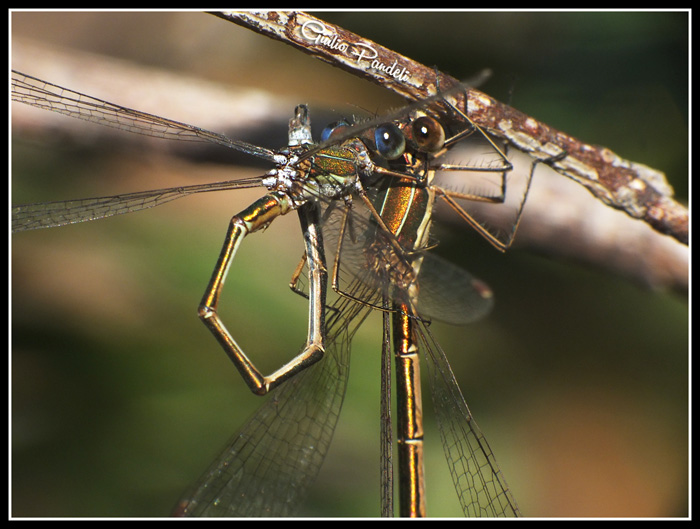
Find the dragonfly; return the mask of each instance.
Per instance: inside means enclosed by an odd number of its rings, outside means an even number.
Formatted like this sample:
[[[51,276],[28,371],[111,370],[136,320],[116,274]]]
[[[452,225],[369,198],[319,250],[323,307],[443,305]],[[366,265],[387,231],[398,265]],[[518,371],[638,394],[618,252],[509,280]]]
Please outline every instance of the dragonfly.
[[[18,72],[12,72],[13,100],[126,131],[168,139],[216,143],[269,162],[276,166],[260,177],[87,199],[26,205],[13,207],[13,232],[94,220],[145,209],[192,194],[263,186],[269,192],[232,218],[223,247],[198,312],[255,394],[270,394],[266,404],[245,424],[195,487],[178,504],[176,514],[211,516],[281,516],[293,513],[319,469],[334,431],[347,381],[347,365],[352,336],[372,310],[385,312],[385,338],[391,321],[398,366],[404,374],[404,417],[399,420],[400,471],[402,515],[424,515],[419,385],[416,353],[419,349],[427,361],[445,449],[465,515],[516,515],[520,513],[493,455],[465,403],[445,355],[428,330],[429,317],[460,323],[485,316],[493,303],[487,286],[430,252],[429,227],[436,195],[499,249],[505,250],[512,242],[532,176],[532,169],[514,213],[509,232],[476,221],[461,204],[473,201],[504,204],[507,172],[511,169],[506,155],[459,110],[449,105],[441,95],[361,124],[339,123],[328,129],[319,145],[312,142],[307,107],[299,105],[290,124],[288,149],[275,151],[184,124],[103,101]],[[231,263],[244,238],[292,210],[299,214],[306,252],[292,282],[295,290],[305,268],[308,285],[297,290],[309,299],[309,326],[306,344],[294,359],[270,375],[263,375],[236,343],[217,314],[218,302]],[[445,152],[476,132],[497,152],[497,162],[477,167],[437,162]],[[497,192],[473,193],[436,184],[439,173],[457,173],[469,170],[496,176]],[[332,290],[338,294],[336,302],[328,304],[326,250],[333,253]],[[456,121],[462,130],[444,136]],[[388,505],[391,493],[384,493]]]

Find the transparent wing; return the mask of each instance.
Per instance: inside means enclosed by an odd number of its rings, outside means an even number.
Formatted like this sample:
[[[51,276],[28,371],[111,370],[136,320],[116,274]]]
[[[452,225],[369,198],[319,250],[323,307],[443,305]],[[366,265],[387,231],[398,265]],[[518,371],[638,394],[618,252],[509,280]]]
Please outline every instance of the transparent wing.
[[[418,314],[427,319],[433,319],[454,325],[463,325],[477,321],[484,317],[492,310],[494,302],[492,291],[484,282],[476,278],[465,270],[442,258],[432,253],[425,253],[417,280],[419,291],[416,305]]]
[[[182,498],[176,508],[175,514],[180,516],[257,517],[289,516],[297,511],[309,487],[317,476],[330,444],[345,394],[349,366],[350,344],[354,334],[369,312],[369,308],[344,298],[339,298],[328,310],[326,354],[322,360],[295,376],[271,392],[266,402],[243,426],[191,491]]]
[[[369,288],[363,291],[369,293],[372,299],[377,290],[390,299],[401,302],[405,299],[407,290],[415,293],[412,301],[418,314],[425,319],[436,319],[450,324],[461,325],[476,321],[489,313],[493,306],[493,297],[488,286],[461,268],[428,251],[400,255],[392,250],[391,236],[370,221],[371,214],[366,206],[359,200],[354,200],[349,209],[338,203],[332,204],[326,209],[323,227],[326,255],[336,263],[333,272],[339,292],[349,294],[358,301],[373,304],[371,299],[364,299],[361,294],[346,286],[358,280]],[[413,275],[413,259],[422,260],[417,277]],[[369,247],[383,248],[383,253],[367,252]]]
[[[518,508],[486,440],[473,419],[444,353],[429,331],[424,321],[419,319],[416,326],[422,352],[427,361],[433,399],[444,449],[455,487],[465,515],[471,517],[487,517],[518,516]],[[488,287],[464,271],[446,261],[426,253],[420,256],[423,260],[416,282],[419,291],[416,306],[421,317],[443,315],[452,322],[464,323],[481,317],[492,307],[493,299]],[[400,289],[397,285],[390,286],[380,283],[395,275],[392,268],[398,266],[389,253],[386,261],[369,266],[358,258],[354,267],[343,266],[343,273],[350,277],[345,294],[364,303],[376,303],[379,293],[383,296],[390,291],[397,302],[405,302],[411,288]],[[339,258],[346,261],[345,246]],[[370,237],[379,237],[375,232]]]
[[[275,162],[277,154],[273,151],[227,137],[207,130],[117,105],[14,71],[12,75],[12,100],[50,111],[135,133],[162,138],[189,141],[204,141],[223,145],[259,158]],[[57,226],[99,219],[149,208],[196,193],[261,186],[261,178],[248,179],[179,187],[104,197],[14,206],[12,212],[12,232]]]
[[[498,517],[519,515],[519,510],[486,439],[474,421],[452,372],[445,354],[430,333],[424,322],[420,321],[416,327],[422,350],[427,362],[432,394],[445,454],[459,499],[465,515],[471,517]],[[492,306],[492,298],[487,287],[462,271],[461,277],[464,284],[459,295],[453,296],[448,284],[431,293],[430,298],[436,307],[447,313],[447,307],[440,305],[441,301],[454,299],[450,309],[466,311],[466,320],[481,317]],[[393,289],[378,283],[380,275],[391,276],[387,269],[393,266],[387,261],[374,272],[365,266],[359,266],[359,259],[354,267],[343,266],[341,271],[348,280],[343,281],[345,295],[360,302],[357,306],[383,303],[381,296]],[[458,268],[443,260],[429,258],[427,253],[421,269],[421,276],[429,267],[457,275]],[[405,300],[406,291],[395,291],[396,301]],[[457,314],[451,318],[459,320],[461,315]],[[384,497],[388,498],[390,493],[384,492]],[[471,300],[471,304],[465,304],[465,300]],[[348,257],[343,252],[342,259]]]
[[[12,211],[12,232],[53,227],[105,218],[110,216],[134,212],[154,207],[182,197],[198,193],[256,187],[261,186],[261,177],[254,178],[153,190],[103,197],[50,202],[13,206]]]
[[[445,454],[455,487],[465,516],[470,517],[511,517],[520,515],[518,507],[486,439],[476,423],[466,403],[444,353],[424,324],[420,323],[416,328],[428,368],[432,397]]]
[[[234,140],[223,135],[193,126],[125,107],[65,88],[13,70],[12,75],[12,100],[33,106],[37,108],[56,112],[72,117],[131,132],[149,136],[176,140],[209,142],[223,145],[274,163],[276,152],[238,140]]]
[[[383,312],[381,363],[380,418],[380,501],[382,517],[394,517],[394,475],[393,452],[394,439],[391,406],[392,406],[391,369],[393,357],[392,353],[390,312]]]

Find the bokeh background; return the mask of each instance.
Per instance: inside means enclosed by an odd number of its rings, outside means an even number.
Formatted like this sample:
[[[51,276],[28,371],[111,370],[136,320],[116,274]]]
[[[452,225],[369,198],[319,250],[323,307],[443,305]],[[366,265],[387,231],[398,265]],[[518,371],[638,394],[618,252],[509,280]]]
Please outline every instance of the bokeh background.
[[[163,517],[261,400],[250,394],[195,312],[218,254],[229,218],[260,194],[256,190],[194,197],[153,210],[96,222],[12,236],[11,273],[11,515],[25,517]],[[516,248],[503,256],[467,230],[437,229],[441,253],[487,282],[496,293],[496,307],[490,318],[463,329],[434,324],[432,329],[448,355],[472,412],[489,440],[523,513],[529,516],[684,516],[688,514],[688,304],[684,293],[653,290],[605,270]],[[665,172],[681,198],[688,196],[688,13],[332,12],[317,15],[461,79],[488,67],[496,73],[481,90],[563,131]],[[398,103],[394,95],[286,46],[209,15],[195,12],[11,12],[12,44],[27,38],[79,57],[86,52],[233,86],[261,89],[289,107],[281,118],[282,134],[295,103],[342,111],[353,105],[373,111]],[[12,134],[12,203],[95,196],[259,174],[261,168],[186,161],[149,148],[127,150],[92,141],[73,142],[46,133],[28,138]],[[297,351],[306,327],[304,303],[285,286],[303,250],[295,215],[248,239],[231,269],[224,316],[237,340],[267,372]],[[355,340],[350,385],[331,451],[301,514],[308,516],[374,516],[379,513],[378,408],[380,320],[369,319]],[[430,516],[461,515],[445,463],[426,390],[428,494]],[[158,106],[165,94],[157,92],[138,109],[207,126]],[[272,148],[284,144],[284,135],[265,139]],[[235,123],[238,114],[221,109],[221,115]],[[195,113],[200,102],[194,97],[186,111]],[[48,76],[23,66],[27,73]]]

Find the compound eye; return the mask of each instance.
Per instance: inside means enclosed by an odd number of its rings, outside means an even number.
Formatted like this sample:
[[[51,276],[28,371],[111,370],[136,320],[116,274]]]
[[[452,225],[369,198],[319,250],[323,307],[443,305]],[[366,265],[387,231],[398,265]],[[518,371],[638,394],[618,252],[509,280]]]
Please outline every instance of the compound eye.
[[[343,133],[350,125],[347,121],[341,120],[330,124],[323,129],[321,136],[321,142],[325,142],[332,138],[337,136]]]
[[[416,119],[412,125],[412,130],[413,138],[416,144],[422,151],[431,153],[439,151],[443,146],[445,142],[445,131],[438,121],[428,116],[423,116]]]
[[[397,126],[391,123],[386,123],[377,127],[375,131],[375,143],[379,154],[386,159],[391,160],[396,159],[404,153],[405,147],[405,140],[404,136]]]

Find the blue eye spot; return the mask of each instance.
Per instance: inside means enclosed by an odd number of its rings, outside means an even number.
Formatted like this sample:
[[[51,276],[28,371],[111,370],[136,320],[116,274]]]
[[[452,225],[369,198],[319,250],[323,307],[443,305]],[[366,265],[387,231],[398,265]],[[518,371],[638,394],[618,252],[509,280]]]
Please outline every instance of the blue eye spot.
[[[321,136],[321,142],[325,142],[333,137],[338,135],[342,133],[347,128],[351,126],[345,120],[341,120],[330,124],[323,129]]]
[[[379,154],[388,160],[392,160],[397,158],[403,154],[405,149],[405,138],[397,126],[391,123],[387,123],[377,127],[375,131],[375,143]]]

